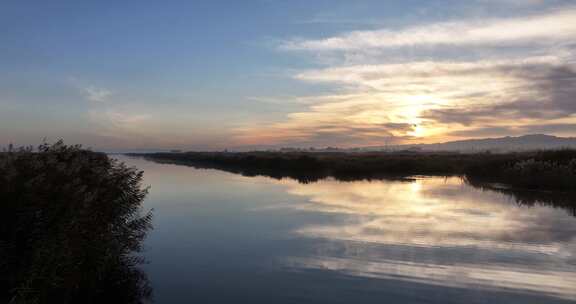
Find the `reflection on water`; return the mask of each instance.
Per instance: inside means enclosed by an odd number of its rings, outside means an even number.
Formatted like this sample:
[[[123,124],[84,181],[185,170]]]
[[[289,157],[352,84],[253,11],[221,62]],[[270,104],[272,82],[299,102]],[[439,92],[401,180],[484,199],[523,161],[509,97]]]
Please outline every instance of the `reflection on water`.
[[[509,198],[501,194],[487,192],[469,187],[457,178],[419,178],[410,183],[390,182],[360,182],[344,183],[336,181],[324,181],[312,184],[285,182],[289,193],[304,197],[306,202],[296,208],[348,215],[339,222],[318,225],[309,224],[294,231],[304,237],[328,239],[341,244],[323,244],[316,250],[320,254],[310,257],[288,257],[285,262],[291,267],[315,268],[343,272],[351,275],[421,282],[441,285],[471,288],[496,289],[508,288],[520,292],[546,294],[568,299],[576,299],[576,228],[573,218],[561,210],[543,206],[520,208]]]
[[[147,205],[155,208],[155,228],[147,241],[148,272],[159,303],[200,302],[299,303],[570,303],[576,300],[576,220],[568,198],[553,206],[554,200],[549,196],[539,198],[525,193],[519,196],[472,186],[457,178],[417,177],[410,181],[371,181],[343,182],[327,180],[306,184],[291,180],[279,180],[263,177],[248,177],[212,170],[200,170],[182,166],[154,163],[139,159],[128,160],[145,171],[145,179],[152,187]]]

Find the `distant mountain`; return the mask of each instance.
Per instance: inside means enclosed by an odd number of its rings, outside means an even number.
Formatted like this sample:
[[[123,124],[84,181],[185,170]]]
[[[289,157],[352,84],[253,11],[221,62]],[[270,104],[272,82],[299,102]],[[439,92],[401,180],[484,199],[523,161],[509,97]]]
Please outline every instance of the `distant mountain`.
[[[515,137],[509,136],[505,137],[462,140],[431,144],[411,144],[349,148],[337,148],[333,147],[319,148],[286,147],[282,148],[275,146],[258,145],[237,147],[228,149],[226,151],[238,152],[257,151],[305,152],[351,152],[374,151],[445,151],[478,152],[485,151],[502,152],[536,150],[543,150],[567,148],[576,149],[576,137],[560,137],[542,134],[531,134]],[[110,154],[125,153],[140,153],[171,152],[175,153],[182,152],[181,150],[159,149],[132,149],[130,150],[108,150],[102,151]]]
[[[538,150],[550,149],[571,148],[576,148],[576,138],[560,137],[542,134],[532,134],[516,137],[505,137],[495,138],[475,139],[455,141],[433,144],[402,145],[387,147],[377,147],[366,148],[369,150],[383,150],[387,149],[398,150],[412,150],[435,151],[462,151],[466,152],[481,151],[515,151]]]

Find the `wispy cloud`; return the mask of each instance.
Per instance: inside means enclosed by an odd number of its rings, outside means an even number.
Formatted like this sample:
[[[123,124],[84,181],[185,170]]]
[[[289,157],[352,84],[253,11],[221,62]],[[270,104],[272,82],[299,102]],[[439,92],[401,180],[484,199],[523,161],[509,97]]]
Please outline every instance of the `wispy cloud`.
[[[542,5],[548,2],[552,2],[549,0],[476,0],[481,3],[486,3],[502,5],[503,4],[517,6],[531,6]]]
[[[576,37],[576,8],[571,7],[538,15],[501,19],[464,21],[447,22],[423,25],[396,30],[385,29],[373,31],[355,31],[338,36],[314,40],[292,40],[284,42],[281,47],[290,50],[360,50],[368,48],[390,48],[410,46],[437,45],[472,45],[495,46],[529,45],[540,44],[563,43]]]
[[[74,88],[79,91],[84,98],[89,101],[99,103],[103,103],[110,100],[114,93],[111,90],[86,83],[86,82],[81,80],[77,77],[73,76],[69,76],[66,81]]]
[[[94,109],[89,112],[90,117],[93,122],[98,125],[105,128],[106,130],[125,131],[137,131],[145,123],[150,120],[152,116],[148,114],[134,113],[111,108],[105,109]]]
[[[120,112],[112,110],[107,110],[106,115],[107,119],[114,125],[121,127],[127,128],[131,128],[138,127],[142,123],[150,119],[151,115],[147,114],[127,113]]]
[[[109,90],[104,88],[100,88],[93,86],[89,86],[84,88],[83,89],[83,93],[87,100],[95,102],[104,102],[108,100],[112,95],[113,93]]]
[[[576,6],[558,7],[543,12],[509,18],[466,20],[427,24],[400,29],[384,29],[373,31],[356,31],[321,39],[287,41],[280,46],[285,50],[302,51],[317,63],[324,63],[325,67],[299,71],[293,74],[293,78],[304,82],[329,84],[333,91],[324,95],[299,97],[291,99],[306,107],[304,110],[288,114],[286,120],[266,125],[250,125],[237,129],[241,141],[252,144],[267,142],[296,144],[353,146],[398,141],[413,141],[430,142],[482,135],[546,130],[552,133],[563,133],[576,122]],[[529,1],[531,6],[538,7],[538,3]],[[550,126],[541,129],[535,126]]]
[[[395,112],[389,111],[390,103],[380,96],[358,94],[343,96],[322,96],[310,99],[307,110],[302,112],[297,112],[289,114],[285,121],[262,125],[252,125],[237,129],[237,139],[243,144],[257,144],[261,143],[278,144],[287,144],[297,146],[328,146],[332,145],[347,146],[352,146],[369,143],[376,144],[410,138],[417,130],[417,121],[412,121],[407,116],[411,114],[409,107],[397,107]]]
[[[489,119],[494,117],[494,113],[498,113],[500,118],[563,117],[576,113],[576,104],[571,101],[576,93],[576,72],[563,62],[561,58],[550,56],[512,60],[461,62],[443,62],[439,61],[413,62],[402,64],[351,66],[308,71],[297,74],[296,78],[304,81],[338,83],[349,86],[354,90],[367,92],[389,105],[394,101],[398,104],[412,107],[417,106],[421,109],[421,116],[443,122],[458,122],[464,124],[471,123],[482,118]],[[393,106],[388,108],[389,113],[394,112]],[[415,104],[410,100],[418,100]]]
[[[536,130],[525,125],[551,123],[558,119],[571,119],[576,113],[576,104],[572,101],[576,93],[576,72],[563,64],[561,59],[551,56],[503,61],[449,62],[413,62],[404,64],[349,66],[306,71],[295,75],[297,79],[310,82],[327,82],[344,88],[343,93],[324,96],[311,96],[294,100],[308,106],[306,111],[289,114],[285,121],[267,125],[265,131],[258,127],[241,129],[242,139],[251,143],[276,141],[294,144],[345,145],[372,144],[403,140],[417,140],[436,141],[447,135],[459,137],[467,133],[452,132],[457,128],[466,129],[473,125],[484,125],[517,126],[516,130]]]
[[[68,77],[67,81],[77,90],[79,91],[84,100],[88,101],[86,114],[90,123],[90,127],[94,136],[118,140],[118,141],[125,140],[127,145],[134,144],[136,139],[143,139],[146,135],[143,130],[150,121],[152,117],[152,115],[135,110],[135,106],[124,100],[113,99],[114,93],[109,89],[93,85],[90,85],[76,77]]]

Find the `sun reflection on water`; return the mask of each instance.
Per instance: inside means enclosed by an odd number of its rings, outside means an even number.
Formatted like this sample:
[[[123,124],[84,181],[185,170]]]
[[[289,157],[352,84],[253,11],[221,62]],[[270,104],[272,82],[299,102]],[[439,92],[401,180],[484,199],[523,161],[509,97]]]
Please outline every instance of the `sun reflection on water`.
[[[353,276],[390,279],[454,287],[471,288],[541,294],[576,301],[576,230],[575,219],[562,210],[542,206],[522,207],[505,195],[473,188],[457,178],[432,178],[420,177],[411,182],[368,182],[341,182],[330,180],[308,184],[281,180],[291,194],[304,198],[301,204],[287,206],[291,208],[337,215],[332,222],[304,226],[293,231],[298,236],[320,240],[308,256],[286,257],[283,262],[288,267],[296,269],[318,269],[334,271]]]

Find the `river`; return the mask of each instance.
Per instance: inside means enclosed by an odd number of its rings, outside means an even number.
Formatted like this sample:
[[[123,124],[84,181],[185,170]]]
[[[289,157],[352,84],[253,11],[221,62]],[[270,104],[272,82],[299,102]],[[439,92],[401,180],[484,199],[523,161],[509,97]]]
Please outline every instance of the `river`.
[[[344,182],[331,179],[305,184],[289,179],[278,180],[266,177],[247,177],[220,171],[157,163],[137,158],[119,157],[123,161],[144,171],[144,183],[151,186],[144,209],[153,209],[153,226],[144,244],[145,270],[152,285],[155,303],[482,303],[574,303],[576,299],[576,219],[571,210],[548,203],[523,204],[509,194],[473,187],[457,177],[414,177],[408,180],[389,180]]]

